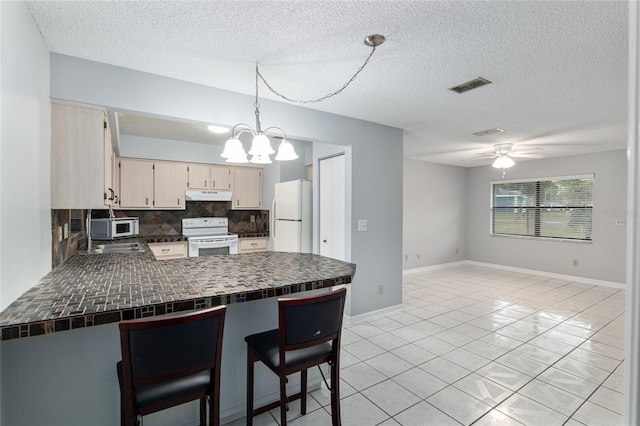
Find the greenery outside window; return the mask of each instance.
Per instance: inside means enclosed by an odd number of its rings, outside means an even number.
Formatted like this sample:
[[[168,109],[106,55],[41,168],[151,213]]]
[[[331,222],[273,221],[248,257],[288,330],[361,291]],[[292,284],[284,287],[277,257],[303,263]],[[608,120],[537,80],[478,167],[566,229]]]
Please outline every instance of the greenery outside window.
[[[550,178],[534,180],[516,180],[491,182],[491,234],[571,240],[592,241],[593,186],[594,175],[556,178]]]

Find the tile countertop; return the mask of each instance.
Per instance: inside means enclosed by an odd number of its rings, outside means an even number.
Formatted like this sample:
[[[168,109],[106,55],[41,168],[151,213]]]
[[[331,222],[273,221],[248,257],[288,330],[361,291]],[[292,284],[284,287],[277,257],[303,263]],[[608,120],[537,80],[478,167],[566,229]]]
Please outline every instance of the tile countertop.
[[[193,309],[200,309],[223,304],[237,303],[350,283],[357,267],[353,264],[313,254],[266,252],[156,261],[148,248],[143,253],[84,254],[76,253],[64,263],[52,271],[0,313],[1,341],[39,335],[131,319]]]

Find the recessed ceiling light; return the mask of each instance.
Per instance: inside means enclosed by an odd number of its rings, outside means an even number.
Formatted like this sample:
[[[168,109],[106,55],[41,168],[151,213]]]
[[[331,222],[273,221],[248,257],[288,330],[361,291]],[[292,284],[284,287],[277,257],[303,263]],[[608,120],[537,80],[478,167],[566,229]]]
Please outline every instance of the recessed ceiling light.
[[[477,77],[479,78],[474,79],[448,89],[456,92],[460,94],[492,83],[488,80],[482,77]]]
[[[495,133],[499,133],[504,132],[504,130],[496,127],[497,128],[494,128],[477,132],[471,133],[474,135],[478,137],[479,137]]]
[[[229,128],[220,126],[213,125],[210,125],[206,126],[208,130],[214,133],[219,134],[223,134],[229,132]]]

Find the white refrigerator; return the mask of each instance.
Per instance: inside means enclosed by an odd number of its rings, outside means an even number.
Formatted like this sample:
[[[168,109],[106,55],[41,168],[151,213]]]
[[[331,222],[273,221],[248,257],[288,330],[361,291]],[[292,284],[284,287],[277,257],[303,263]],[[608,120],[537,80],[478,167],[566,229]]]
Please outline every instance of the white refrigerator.
[[[312,183],[304,180],[295,180],[275,184],[275,196],[271,210],[272,220],[271,234],[274,244],[274,251],[312,253]]]

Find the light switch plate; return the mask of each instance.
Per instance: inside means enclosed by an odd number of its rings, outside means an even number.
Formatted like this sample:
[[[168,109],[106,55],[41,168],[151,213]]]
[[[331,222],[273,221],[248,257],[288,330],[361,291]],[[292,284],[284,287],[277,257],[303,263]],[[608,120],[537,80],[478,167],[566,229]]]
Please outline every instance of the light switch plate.
[[[368,229],[368,225],[367,220],[358,220],[358,232],[366,232]]]

